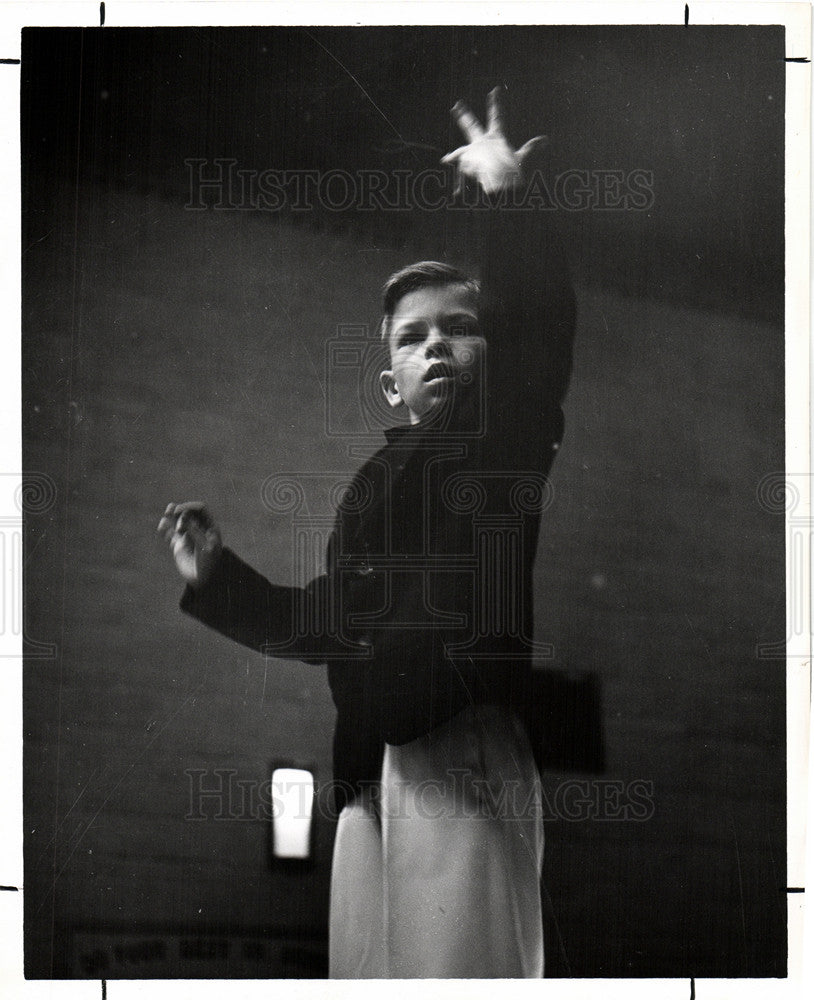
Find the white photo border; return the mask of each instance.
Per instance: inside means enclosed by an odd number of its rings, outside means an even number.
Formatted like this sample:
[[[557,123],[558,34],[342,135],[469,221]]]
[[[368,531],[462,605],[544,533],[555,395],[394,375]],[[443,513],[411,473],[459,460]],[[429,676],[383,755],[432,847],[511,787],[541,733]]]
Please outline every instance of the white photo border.
[[[0,636],[5,655],[0,702],[3,816],[0,837],[0,993],[20,1000],[90,998],[172,1000],[268,997],[277,985],[289,1000],[329,995],[337,998],[379,995],[382,983],[239,980],[116,980],[103,985],[98,981],[27,981],[23,979],[22,752],[22,661],[20,636]],[[810,488],[810,267],[811,6],[807,3],[745,2],[689,3],[691,24],[781,24],[786,26],[786,468]],[[301,0],[279,3],[255,2],[114,0],[105,4],[105,26],[239,25],[532,24],[683,24],[685,4],[656,2],[505,2],[382,3],[348,0],[342,4]],[[5,470],[0,518],[20,482],[21,456],[20,373],[20,139],[19,135],[20,33],[23,26],[99,26],[100,3],[32,1],[3,2],[0,17],[0,218],[4,235],[0,252],[0,290],[5,307],[0,469]],[[543,989],[547,1000],[596,996],[641,1000],[697,997],[702,1000],[811,996],[812,941],[803,892],[788,896],[789,936],[789,974],[784,980],[555,980],[503,983],[498,988],[519,996],[538,996]],[[811,652],[810,617],[802,634],[791,635],[787,658],[788,885],[806,887],[806,818],[808,811]],[[488,981],[397,981],[386,984],[389,997],[459,997],[492,997],[497,985]],[[810,565],[805,566],[805,607],[810,614]],[[798,508],[810,519],[810,489]]]

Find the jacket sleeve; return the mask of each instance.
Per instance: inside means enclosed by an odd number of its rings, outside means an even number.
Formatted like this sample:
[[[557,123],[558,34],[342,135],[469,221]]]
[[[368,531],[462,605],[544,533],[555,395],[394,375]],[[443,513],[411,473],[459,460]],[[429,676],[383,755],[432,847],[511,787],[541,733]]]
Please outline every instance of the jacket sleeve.
[[[476,246],[480,261],[481,283],[480,322],[487,344],[485,369],[483,374],[487,452],[490,466],[524,462],[522,468],[538,469],[545,456],[537,449],[561,441],[563,421],[561,407],[570,379],[576,312],[574,295],[564,251],[555,231],[550,213],[525,204],[523,190],[513,194],[513,207],[492,206],[476,212]]]
[[[245,563],[228,548],[224,549],[210,580],[202,588],[187,587],[181,598],[180,606],[183,611],[229,638],[256,651],[279,658],[295,658],[311,663],[324,663],[330,644],[324,629],[324,609],[327,603],[328,576],[317,577],[304,588],[280,586],[271,583]]]

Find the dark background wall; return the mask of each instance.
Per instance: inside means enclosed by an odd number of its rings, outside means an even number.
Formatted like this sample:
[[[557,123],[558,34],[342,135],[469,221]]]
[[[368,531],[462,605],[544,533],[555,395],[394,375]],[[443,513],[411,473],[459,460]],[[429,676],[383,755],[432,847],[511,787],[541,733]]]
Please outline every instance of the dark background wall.
[[[782,294],[784,99],[783,28],[550,27],[217,29],[213,28],[30,32],[32,86],[24,86],[24,110],[30,111],[29,164],[50,176],[96,178],[137,191],[187,192],[186,158],[232,157],[244,169],[420,169],[437,166],[441,155],[460,143],[447,109],[460,97],[482,110],[485,93],[499,81],[508,88],[511,130],[518,142],[543,131],[553,138],[545,165],[550,178],[570,169],[653,171],[655,199],[650,212],[592,211],[567,220],[578,274],[630,293],[762,313],[777,307]],[[402,235],[421,223],[416,213],[387,213],[386,232]],[[355,225],[376,224],[362,215]]]
[[[333,712],[322,670],[255,657],[181,618],[174,571],[152,532],[167,500],[205,497],[217,512],[230,544],[280,583],[292,574],[291,517],[268,509],[260,496],[266,476],[278,472],[350,474],[358,462],[343,439],[326,435],[325,400],[340,382],[324,351],[340,324],[374,322],[379,284],[392,269],[430,251],[444,232],[443,216],[426,213],[188,211],[188,158],[231,157],[244,169],[425,169],[459,142],[447,110],[461,96],[479,110],[491,85],[507,85],[515,142],[543,130],[553,139],[540,165],[551,178],[568,170],[652,170],[654,199],[648,211],[556,211],[579,287],[580,320],[566,441],[554,471],[555,502],[546,518],[535,577],[539,638],[553,643],[559,676],[590,676],[601,688],[602,773],[549,770],[544,779],[552,802],[565,781],[652,782],[653,813],[643,822],[553,818],[548,825],[545,895],[549,973],[574,976],[781,975],[785,967],[784,665],[757,652],[784,637],[783,516],[759,503],[758,484],[783,465],[783,32],[776,28],[509,28],[26,30],[23,41],[23,394],[25,471],[49,476],[55,499],[27,516],[25,725],[26,963],[28,975],[301,975],[322,973],[332,824],[320,816],[312,869],[270,868],[263,821],[188,820],[191,768],[262,783],[275,759],[307,763],[327,783]],[[361,427],[355,393],[347,386],[350,421]]]

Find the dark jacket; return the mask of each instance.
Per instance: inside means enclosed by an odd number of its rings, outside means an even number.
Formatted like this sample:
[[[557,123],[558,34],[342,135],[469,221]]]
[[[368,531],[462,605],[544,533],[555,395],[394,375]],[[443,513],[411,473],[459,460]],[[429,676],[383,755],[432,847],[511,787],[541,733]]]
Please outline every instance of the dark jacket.
[[[561,404],[569,379],[575,315],[573,294],[563,256],[540,212],[491,208],[472,212],[481,263],[480,326],[486,337],[487,351],[478,424],[463,431],[418,425],[388,431],[386,445],[361,467],[340,504],[327,553],[327,572],[302,588],[275,586],[226,549],[208,585],[184,593],[181,608],[231,638],[268,655],[325,664],[338,715],[334,741],[335,801],[339,809],[365,782],[378,780],[384,743],[401,744],[426,734],[471,703],[495,702],[511,706],[527,720],[532,658],[541,652],[533,642],[532,571],[542,513],[551,498],[546,478],[564,431]]]

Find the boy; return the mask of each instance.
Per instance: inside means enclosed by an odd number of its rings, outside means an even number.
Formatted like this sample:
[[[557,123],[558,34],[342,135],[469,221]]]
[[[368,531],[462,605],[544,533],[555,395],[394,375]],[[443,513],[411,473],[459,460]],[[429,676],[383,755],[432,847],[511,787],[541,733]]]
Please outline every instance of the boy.
[[[380,380],[390,406],[406,409],[410,424],[387,432],[387,444],[358,472],[340,505],[327,556],[327,573],[301,589],[274,586],[221,545],[219,532],[201,504],[169,504],[159,526],[187,583],[181,607],[221,633],[267,654],[326,664],[337,713],[333,760],[339,815],[331,887],[330,970],[332,978],[541,977],[544,964],[539,886],[542,857],[542,822],[539,777],[523,723],[528,717],[533,640],[532,569],[549,469],[562,435],[562,403],[570,371],[575,305],[562,255],[546,236],[540,215],[528,208],[500,209],[502,199],[522,204],[522,163],[539,139],[514,152],[504,138],[498,92],[491,92],[486,131],[462,103],[452,109],[468,143],[443,159],[482,192],[486,204],[469,212],[470,239],[481,264],[480,283],[448,265],[427,261],[394,274],[385,286],[382,331],[391,358]]]

